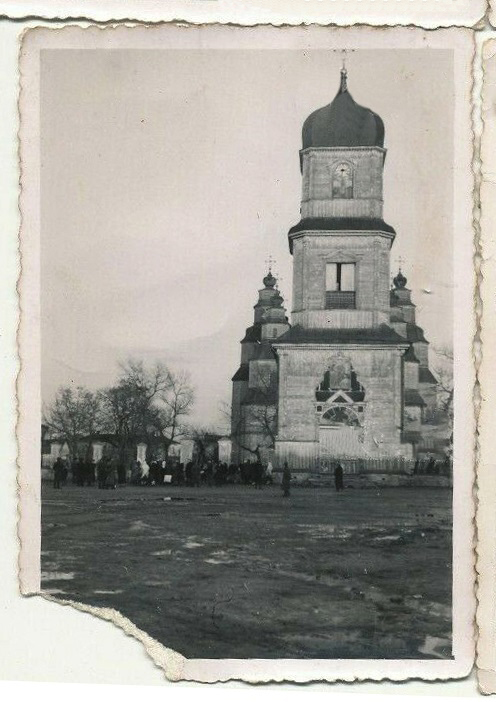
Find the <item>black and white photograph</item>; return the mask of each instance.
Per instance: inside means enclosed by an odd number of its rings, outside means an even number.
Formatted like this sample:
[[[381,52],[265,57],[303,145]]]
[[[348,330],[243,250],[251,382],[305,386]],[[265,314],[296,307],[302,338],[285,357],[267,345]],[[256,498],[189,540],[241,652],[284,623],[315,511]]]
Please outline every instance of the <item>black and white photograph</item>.
[[[470,42],[455,31],[429,37],[419,30],[385,31],[169,27],[150,29],[32,31],[23,48],[21,107],[25,238],[33,243],[25,259],[27,321],[20,337],[28,360],[21,390],[37,405],[23,431],[39,507],[38,560],[39,593],[53,601],[115,611],[163,647],[206,667],[183,677],[218,680],[222,660],[342,661],[349,676],[363,661],[373,678],[465,675],[471,649],[471,593],[472,373],[470,365],[473,285],[471,257],[468,106],[461,99],[470,88],[460,80],[470,63]]]

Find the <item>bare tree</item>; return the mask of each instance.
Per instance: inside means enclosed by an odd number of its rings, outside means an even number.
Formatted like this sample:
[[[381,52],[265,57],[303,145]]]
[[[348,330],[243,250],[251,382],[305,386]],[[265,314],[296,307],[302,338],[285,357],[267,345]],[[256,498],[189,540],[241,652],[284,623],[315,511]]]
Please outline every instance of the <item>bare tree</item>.
[[[437,362],[434,368],[438,381],[438,389],[440,393],[440,408],[445,414],[450,414],[452,410],[454,392],[453,373],[453,362],[454,358],[453,351],[449,346],[443,346],[434,349],[437,358]]]
[[[171,443],[178,437],[184,434],[186,428],[182,420],[190,414],[194,401],[194,390],[191,384],[189,374],[183,371],[175,373],[168,370],[168,383],[167,388],[160,393],[159,399],[158,410],[156,418],[156,426],[160,433],[163,439],[165,449],[167,450]]]
[[[238,418],[235,423],[231,425],[231,439],[243,450],[255,456],[257,460],[261,460],[261,450],[265,448],[274,449],[277,432],[277,394],[275,386],[275,378],[272,369],[265,368],[258,372],[257,379],[257,387],[249,389],[252,396],[250,404],[245,405],[245,413]],[[254,448],[246,442],[246,433],[253,433],[259,436],[260,440]],[[226,416],[232,417],[232,408],[223,405],[221,412]]]
[[[122,460],[132,443],[140,439],[144,440],[148,443],[150,436],[154,434],[159,410],[157,404],[160,397],[167,389],[169,382],[169,372],[163,364],[157,363],[150,368],[146,368],[144,362],[140,360],[131,359],[120,365],[120,374],[116,384],[101,391],[102,405],[105,411],[106,427],[110,433],[114,435],[119,452]]]
[[[150,445],[154,439],[159,439],[166,453],[172,441],[184,431],[180,420],[190,413],[194,399],[194,392],[187,374],[183,372],[173,373],[163,364],[159,362],[150,367],[146,367],[143,361],[132,359],[121,365],[121,370],[117,384],[102,391],[102,403],[106,411],[107,424],[109,431],[115,435],[122,458],[132,443],[141,439]]]
[[[77,456],[80,442],[86,439],[88,452],[91,446],[92,440],[99,427],[101,419],[101,408],[99,395],[83,387],[79,386],[75,388],[67,387],[60,387],[51,405],[45,410],[44,417],[45,422],[54,433],[67,442],[72,460]]]

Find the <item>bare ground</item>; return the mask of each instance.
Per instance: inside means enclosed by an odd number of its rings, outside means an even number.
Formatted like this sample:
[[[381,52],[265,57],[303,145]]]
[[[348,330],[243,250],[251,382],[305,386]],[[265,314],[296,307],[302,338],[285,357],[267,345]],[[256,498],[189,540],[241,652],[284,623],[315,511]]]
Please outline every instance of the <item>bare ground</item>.
[[[272,487],[261,490],[242,486],[218,488],[145,488],[125,487],[110,491],[68,486],[58,491],[44,484],[42,510],[42,590],[54,596],[117,609],[154,638],[190,658],[449,658],[451,654],[451,491],[444,489],[409,488],[349,489],[339,494],[328,488],[295,488],[289,500],[282,499],[280,488]]]

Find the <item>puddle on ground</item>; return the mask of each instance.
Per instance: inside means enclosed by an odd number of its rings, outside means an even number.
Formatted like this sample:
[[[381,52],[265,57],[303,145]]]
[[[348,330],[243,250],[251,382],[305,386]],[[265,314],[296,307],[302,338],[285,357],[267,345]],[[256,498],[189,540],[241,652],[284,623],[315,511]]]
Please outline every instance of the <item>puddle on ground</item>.
[[[41,573],[41,581],[46,582],[58,580],[74,580],[75,572],[60,572],[56,571],[52,572],[47,572],[45,571]]]
[[[135,532],[139,532],[147,530],[152,528],[152,527],[141,520],[135,520],[129,528],[129,531]]]
[[[233,563],[235,561],[228,559],[222,559],[208,558],[203,560],[206,563],[217,565],[221,565]]]
[[[172,551],[171,549],[167,549],[165,550],[152,552],[150,555],[153,556],[159,557],[164,556],[168,556],[172,555]]]
[[[93,594],[102,595],[109,595],[122,594],[124,590],[118,589],[116,590],[93,590]]]
[[[234,563],[235,561],[229,555],[226,551],[219,550],[212,553],[210,557],[204,560],[205,563],[214,564],[214,565],[227,564]]]

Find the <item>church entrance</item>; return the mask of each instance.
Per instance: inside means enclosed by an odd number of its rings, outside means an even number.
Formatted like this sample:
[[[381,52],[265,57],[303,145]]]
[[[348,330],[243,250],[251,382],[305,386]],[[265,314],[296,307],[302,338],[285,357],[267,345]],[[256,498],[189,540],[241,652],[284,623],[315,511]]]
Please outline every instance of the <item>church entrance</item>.
[[[356,458],[364,455],[363,446],[361,442],[361,431],[354,427],[348,427],[344,426],[339,428],[320,426],[319,431],[319,450],[320,468],[325,472],[331,472],[333,468],[333,463],[339,459]]]
[[[316,389],[316,408],[319,425],[319,457],[321,470],[332,471],[335,460],[364,456],[362,423],[365,404],[365,390],[358,380],[349,360],[339,355],[330,362],[321,382]]]

